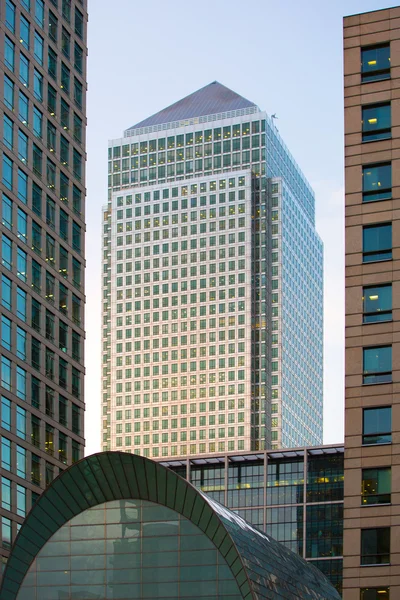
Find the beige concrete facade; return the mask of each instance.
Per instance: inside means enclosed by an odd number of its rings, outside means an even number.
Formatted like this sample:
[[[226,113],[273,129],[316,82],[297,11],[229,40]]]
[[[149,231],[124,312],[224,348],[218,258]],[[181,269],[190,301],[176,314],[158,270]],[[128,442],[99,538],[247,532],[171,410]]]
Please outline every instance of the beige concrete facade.
[[[368,597],[361,594],[363,589],[374,588],[376,597],[395,599],[400,597],[400,173],[400,7],[347,17],[344,20],[344,67],[346,234],[346,318],[345,443],[344,534],[343,600],[358,600]],[[362,468],[391,467],[391,504],[362,505],[361,496]],[[392,320],[363,324],[363,286],[392,283]],[[363,227],[368,224],[392,223],[392,259],[363,263]],[[361,566],[361,530],[390,526],[390,559],[387,565]],[[363,445],[363,412],[364,408],[392,406],[392,443]],[[392,377],[389,383],[363,384],[363,348],[382,346],[392,346]],[[392,175],[392,193],[390,199],[363,202],[362,166],[391,163]],[[362,141],[362,106],[389,102],[391,114],[391,137],[374,141]],[[361,49],[390,43],[390,77],[362,83]]]

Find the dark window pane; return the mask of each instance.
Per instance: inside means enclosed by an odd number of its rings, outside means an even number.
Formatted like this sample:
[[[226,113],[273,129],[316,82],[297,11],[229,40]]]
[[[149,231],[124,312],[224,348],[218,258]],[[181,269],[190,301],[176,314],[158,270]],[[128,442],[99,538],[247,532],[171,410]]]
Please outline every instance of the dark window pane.
[[[382,165],[368,166],[363,167],[362,178],[363,176],[363,202],[367,202],[387,199],[391,199],[392,177],[392,171],[391,164],[380,164]]]
[[[363,323],[370,323],[389,320],[392,318],[392,285],[368,287],[363,289]]]
[[[383,527],[385,528],[367,529],[361,530],[361,565],[389,564],[390,560],[390,527]]]
[[[383,468],[363,469],[362,474],[362,505],[373,504],[390,503],[391,499],[391,467],[385,467]]]
[[[363,262],[372,262],[380,260],[388,260],[392,258],[392,224],[383,224],[381,225],[369,226],[363,228]]]
[[[390,103],[385,103],[387,104],[373,105],[362,107],[362,140],[365,141],[387,139],[391,137],[391,108]]]
[[[361,48],[361,66],[362,82],[367,82],[391,78],[390,77],[390,44],[383,45],[365,48]]]
[[[386,383],[392,380],[392,346],[384,346],[380,347],[363,348],[363,383]]]
[[[368,444],[391,443],[391,407],[380,407],[378,408],[372,408],[364,409],[363,414],[363,444]]]

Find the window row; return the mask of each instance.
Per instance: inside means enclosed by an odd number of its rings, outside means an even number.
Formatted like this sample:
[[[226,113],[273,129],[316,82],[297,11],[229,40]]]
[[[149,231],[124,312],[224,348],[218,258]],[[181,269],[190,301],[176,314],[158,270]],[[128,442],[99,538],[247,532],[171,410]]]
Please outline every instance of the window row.
[[[170,150],[162,152],[146,154],[130,158],[126,158],[110,161],[108,165],[108,172],[113,174],[132,169],[144,168],[186,161],[190,161],[204,157],[204,164],[214,165],[214,168],[218,168],[227,161],[231,162],[231,157],[224,156],[233,152],[233,156],[240,156],[240,150],[242,150],[242,157],[250,156],[250,138],[238,139],[231,141],[217,142],[213,144],[207,144],[193,148],[189,146],[184,149],[176,150]],[[252,137],[251,144],[251,153],[252,161],[257,162],[265,159],[266,154],[265,149],[265,136],[257,136]]]
[[[245,204],[232,204],[227,207],[221,205],[218,209],[218,217],[224,217],[230,215],[241,214],[245,214]],[[190,221],[210,219],[217,218],[217,208],[211,208],[198,211],[190,211]],[[150,225],[154,227],[169,225],[169,211],[167,210],[163,217],[154,217],[152,222],[148,219],[143,221],[143,226]],[[185,212],[181,212],[171,216],[171,224],[187,223],[189,214]],[[133,209],[126,209],[124,210],[117,210],[117,220],[123,220],[132,218]],[[153,208],[153,213],[158,215],[159,211],[154,209],[160,205],[149,205],[144,207],[144,215],[150,214],[150,210],[145,210]],[[118,226],[122,225],[126,229],[129,225],[132,229],[132,223],[127,221],[124,223],[119,223],[117,226],[117,233],[118,231]],[[135,207],[135,217],[141,217],[141,207]],[[137,227],[135,222],[134,228]],[[168,205],[170,203],[163,203]]]
[[[213,236],[206,238],[195,239],[190,241],[190,246],[187,240],[182,240],[181,242],[163,243],[162,245],[156,244],[152,246],[145,246],[143,249],[143,256],[150,256],[151,252],[155,255],[162,253],[167,254],[179,251],[179,247],[182,252],[188,251],[189,247],[194,249],[207,247],[207,240],[209,248],[217,246],[217,240],[219,245],[224,246],[228,243],[230,245],[236,243],[243,243],[246,239],[246,232],[238,232],[236,237],[236,233],[224,234],[217,236]],[[143,241],[145,243],[151,241],[151,232],[144,232],[142,241],[142,234],[135,234],[134,239],[134,244],[139,244]],[[133,235],[126,235],[124,240],[123,236],[117,237],[117,247],[125,244],[128,245],[133,245]],[[125,251],[126,258],[132,258],[132,249],[128,248]],[[153,231],[153,240],[159,239],[160,232]],[[135,257],[141,255],[142,249],[135,248]],[[109,242],[109,238],[104,238],[104,245],[108,246]],[[210,260],[215,260],[214,255],[210,252]],[[181,262],[184,263],[184,255],[181,254]],[[123,250],[117,250],[117,252],[123,252]],[[191,262],[194,262],[191,257]],[[170,260],[177,260],[173,258]]]
[[[176,445],[161,447],[161,454],[159,447],[153,446],[150,452],[150,448],[136,449],[135,448],[134,453],[146,457],[151,457],[186,456],[188,453],[192,455],[200,454],[213,453],[217,452],[222,453],[226,451],[245,450],[244,446],[245,440],[232,440],[225,442],[226,441],[203,443],[198,444],[182,445],[178,446]],[[132,438],[128,435],[125,439],[125,446],[132,446]],[[118,447],[122,446],[122,438],[117,438],[116,445]],[[125,452],[131,452],[128,448]]]
[[[245,310],[245,302],[243,301],[215,304],[209,304],[207,301],[207,294],[199,296],[199,301],[207,304],[198,307],[194,306],[187,308],[176,309],[171,311],[156,312],[140,314],[140,310],[150,310],[150,301],[140,301],[124,303],[118,303],[116,307],[116,313],[120,314],[124,312],[131,313],[133,309],[136,315],[125,315],[125,325],[130,325],[134,323],[140,324],[142,320],[146,323],[169,320],[186,319],[191,317],[219,314],[240,312]],[[116,322],[116,327],[123,326],[123,317],[117,317]],[[194,294],[193,303],[198,301],[197,294]]]
[[[176,377],[169,378],[146,380],[140,380],[128,381],[124,383],[115,383],[115,390],[116,394],[133,391],[137,392],[144,391],[173,388],[202,385],[201,381],[205,384],[206,380],[192,376],[181,376],[180,378]],[[227,386],[223,385],[218,386],[218,393],[220,397],[228,395],[233,395],[237,392],[239,394],[243,394],[245,390],[244,384],[231,384]],[[200,398],[214,397],[217,392],[217,388],[213,386],[208,388],[200,388],[198,393]],[[110,382],[104,379],[103,383],[107,388]],[[273,385],[277,384],[272,377]],[[219,381],[225,381],[225,379],[221,380]]]

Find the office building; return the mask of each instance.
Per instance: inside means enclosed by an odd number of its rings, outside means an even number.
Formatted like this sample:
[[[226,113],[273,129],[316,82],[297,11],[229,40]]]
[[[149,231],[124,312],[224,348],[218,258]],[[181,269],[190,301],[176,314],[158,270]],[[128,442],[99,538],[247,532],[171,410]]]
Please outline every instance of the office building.
[[[344,23],[345,160],[346,200],[346,347],[344,545],[343,600],[394,600],[400,596],[400,528],[398,518],[400,508],[399,465],[398,456],[400,449],[399,357],[400,345],[398,334],[400,322],[398,306],[400,277],[397,261],[400,257],[398,246],[400,222],[398,208],[400,204],[399,171],[397,148],[400,144],[399,120],[400,60],[400,7],[345,17]]]
[[[64,598],[89,598],[93,600],[148,598],[207,598],[233,600],[261,600],[267,598],[290,598],[294,600],[339,600],[340,596],[320,571],[228,509],[220,505],[165,467],[142,457],[120,452],[109,452],[90,456],[63,473],[39,500],[23,526],[7,566],[0,593],[3,600],[58,600]]]
[[[27,513],[42,491],[60,472],[83,456],[83,351],[85,184],[86,4],[86,0],[0,0],[0,36],[2,101],[0,107],[2,128],[1,173],[1,334],[0,338],[1,408],[0,430],[1,446],[0,482],[1,556],[4,564],[12,543]]]
[[[340,594],[342,589],[343,507],[343,444],[333,446],[321,446],[273,451],[203,456],[177,457],[160,463],[189,481],[207,495],[222,504],[265,533],[286,546],[322,571]]]
[[[315,199],[312,190],[279,135],[273,120],[256,105],[216,81],[126,130],[123,138],[109,142],[109,201],[103,210],[103,275],[102,422],[103,450],[118,449],[154,458],[319,444],[322,440],[323,355],[323,291],[322,244],[315,228]]]

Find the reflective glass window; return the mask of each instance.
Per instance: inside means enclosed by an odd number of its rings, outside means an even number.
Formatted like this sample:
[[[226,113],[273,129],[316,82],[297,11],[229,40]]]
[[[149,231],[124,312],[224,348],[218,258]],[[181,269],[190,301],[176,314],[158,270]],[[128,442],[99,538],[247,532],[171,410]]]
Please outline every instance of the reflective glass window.
[[[390,69],[391,65],[390,60],[390,43],[362,48],[361,49],[361,76],[362,82],[368,82],[381,80],[390,78]]]
[[[363,229],[363,263],[384,260],[388,260],[392,258],[392,224],[378,224],[380,225],[365,226]]]
[[[363,202],[367,202],[390,199],[392,195],[392,167],[390,162],[385,164],[382,164],[370,166],[364,166],[362,171],[363,193]]]
[[[391,107],[390,103],[382,103],[384,104],[370,105],[362,107],[362,141],[374,141],[383,139],[387,139],[391,137]]]
[[[380,467],[382,468],[362,469],[362,484],[361,495],[362,505],[390,503],[391,499],[391,467]]]
[[[392,346],[381,346],[379,347],[363,348],[363,383],[366,384],[386,383],[392,380]]]
[[[363,409],[363,431],[362,442],[364,445],[369,444],[373,444],[390,443],[392,438],[391,433],[392,429],[391,418],[391,407],[378,407],[374,408],[367,408]]]
[[[391,320],[392,316],[392,284],[377,286],[369,286],[363,288],[363,323],[369,323]]]
[[[390,564],[390,527],[382,527],[380,528],[361,529],[361,565]]]

